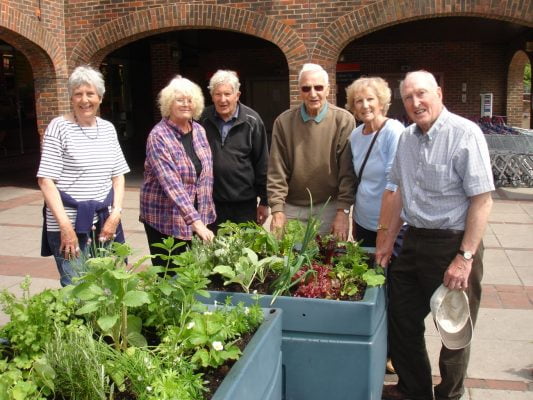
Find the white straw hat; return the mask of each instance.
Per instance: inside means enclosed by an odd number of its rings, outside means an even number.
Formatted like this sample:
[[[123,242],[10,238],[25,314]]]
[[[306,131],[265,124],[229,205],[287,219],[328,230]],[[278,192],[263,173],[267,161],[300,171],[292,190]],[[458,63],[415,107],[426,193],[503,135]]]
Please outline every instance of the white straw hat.
[[[456,290],[451,290],[442,285],[432,294],[430,305],[432,314],[442,341],[445,347],[452,350],[461,349],[469,345],[471,341],[473,333],[473,327],[470,314],[468,297],[464,291]]]

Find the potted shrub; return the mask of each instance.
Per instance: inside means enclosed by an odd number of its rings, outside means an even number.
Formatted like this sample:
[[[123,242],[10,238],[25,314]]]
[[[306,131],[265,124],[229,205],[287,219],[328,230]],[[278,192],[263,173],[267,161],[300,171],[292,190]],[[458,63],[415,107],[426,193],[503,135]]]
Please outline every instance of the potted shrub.
[[[128,267],[125,261],[130,252],[126,245],[114,244],[112,252],[101,257],[92,258],[83,263],[87,269],[76,285],[56,290],[47,290],[33,296],[29,296],[29,279],[22,284],[23,296],[18,299],[5,290],[0,296],[4,310],[10,317],[10,322],[0,329],[2,360],[0,364],[0,399],[44,399],[48,398],[91,399],[213,399],[220,400],[247,399],[276,400],[281,398],[281,311],[260,309],[258,304],[228,306],[224,303],[207,307],[196,300],[196,296],[205,294],[203,277],[185,271],[174,277],[167,277],[160,269],[150,268],[141,272]],[[204,385],[205,380],[213,381],[223,379],[216,391]]]
[[[370,266],[363,250],[355,243],[334,243],[328,238],[315,241],[315,220],[304,226],[293,221],[288,224],[284,237],[278,239],[255,224],[238,224],[227,223],[211,245],[193,245],[192,249],[172,261],[179,265],[194,266],[213,282],[223,282],[218,289],[211,291],[211,300],[250,304],[254,298],[254,290],[263,291],[258,303],[265,307],[275,306],[283,310],[283,339],[282,348],[284,372],[283,398],[288,399],[357,399],[364,400],[380,398],[385,371],[387,340],[385,293],[383,286],[384,277]],[[315,298],[295,297],[291,294],[308,295]],[[350,301],[358,296],[359,301]]]

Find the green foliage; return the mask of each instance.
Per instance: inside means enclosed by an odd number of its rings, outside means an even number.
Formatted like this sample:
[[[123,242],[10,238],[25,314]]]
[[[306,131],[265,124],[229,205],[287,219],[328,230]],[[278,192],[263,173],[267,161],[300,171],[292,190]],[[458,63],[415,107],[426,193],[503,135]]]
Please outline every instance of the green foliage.
[[[286,230],[282,239],[283,245],[279,248],[284,248],[287,253],[284,256],[284,260],[283,269],[276,271],[278,275],[276,280],[272,283],[273,297],[272,304],[279,295],[288,294],[291,287],[297,284],[302,280],[305,280],[310,271],[295,279],[295,276],[305,263],[310,265],[312,259],[318,254],[318,249],[314,240],[318,232],[321,223],[319,218],[310,213],[308,220],[302,235],[300,229],[301,223],[296,224],[289,221]]]
[[[28,372],[18,368],[12,363],[10,363],[5,360],[0,360],[0,400],[44,400],[45,398],[39,387],[31,378]]]
[[[264,273],[274,264],[281,264],[280,258],[272,256],[260,257],[256,251],[266,252],[274,249],[271,236],[263,233],[259,227],[251,225],[238,238],[222,237],[217,244],[205,245],[193,240],[192,250],[176,256],[171,254],[180,244],[169,238],[159,245],[167,262],[166,268],[150,267],[140,270],[140,266],[146,257],[130,268],[125,261],[131,253],[129,246],[116,243],[98,249],[97,253],[79,260],[79,275],[70,286],[57,290],[48,290],[30,297],[28,278],[22,283],[23,294],[19,299],[5,290],[0,295],[0,300],[11,321],[0,329],[0,337],[7,339],[7,345],[0,345],[4,360],[0,362],[0,400],[32,400],[54,398],[89,400],[123,398],[150,400],[170,399],[199,400],[204,398],[205,392],[203,372],[240,357],[242,336],[253,333],[262,321],[263,313],[257,305],[249,308],[240,305],[234,308],[215,305],[214,311],[207,311],[197,300],[198,296],[209,296],[206,286],[209,281],[207,277],[219,260],[230,260],[233,254],[240,254],[237,264],[243,274],[249,269],[254,277],[264,280]],[[152,335],[148,347],[146,334]],[[245,281],[235,274],[234,279]]]
[[[86,262],[87,270],[77,285],[68,287],[68,289],[74,297],[80,300],[80,307],[76,310],[76,314],[85,316],[95,330],[112,339],[116,349],[126,349],[129,343],[138,346],[146,346],[146,340],[141,333],[142,322],[138,316],[131,314],[130,310],[151,302],[149,295],[144,291],[140,289],[140,276],[127,269],[123,261],[131,253],[128,246],[115,243],[111,254],[106,257],[89,258]]]
[[[184,329],[173,327],[169,328],[163,338],[162,343],[157,350],[165,362],[170,365],[185,358],[198,368],[218,367],[228,360],[236,360],[241,353],[236,344],[242,334],[256,329],[263,320],[263,315],[259,306],[245,307],[240,304],[234,308],[219,307],[212,311],[196,312],[191,313],[190,318]]]
[[[333,258],[333,273],[335,278],[339,280],[340,286],[340,292],[342,296],[352,296],[356,294],[361,282],[365,283],[367,287],[373,287],[381,285],[385,283],[385,277],[382,269],[377,270],[368,266],[368,256],[365,251],[361,248],[357,242],[344,242],[340,244],[345,250],[341,253]]]
[[[84,326],[75,329],[57,329],[55,337],[45,346],[45,356],[39,360],[40,370],[47,373],[50,378],[45,380],[48,387],[54,391],[56,395],[62,398],[85,400],[85,399],[106,400],[111,398],[115,390],[115,386],[104,367],[106,361],[104,354],[109,345],[100,340],[94,340],[93,331]]]
[[[33,361],[42,354],[44,345],[50,341],[54,335],[55,326],[63,326],[70,323],[81,324],[80,320],[73,318],[73,312],[76,306],[76,302],[66,296],[64,290],[46,290],[33,296],[30,295],[30,280],[27,276],[21,284],[22,296],[18,298],[6,290],[0,292],[0,301],[4,312],[9,316],[10,321],[0,329],[0,337],[10,340],[10,349],[14,352],[14,361],[22,368],[30,368]]]
[[[246,293],[250,293],[250,287],[256,279],[262,283],[265,281],[266,274],[268,270],[276,265],[281,265],[284,261],[279,257],[275,256],[271,256],[260,259],[254,251],[246,247],[241,249],[241,255],[235,260],[230,260],[227,265],[218,265],[213,268],[213,272],[221,275],[226,279],[224,284],[228,285],[232,283],[236,283],[240,285]]]

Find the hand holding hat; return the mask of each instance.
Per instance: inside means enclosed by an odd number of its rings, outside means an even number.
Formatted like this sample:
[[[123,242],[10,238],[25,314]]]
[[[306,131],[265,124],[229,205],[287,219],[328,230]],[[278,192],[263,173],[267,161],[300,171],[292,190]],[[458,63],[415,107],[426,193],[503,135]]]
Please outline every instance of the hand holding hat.
[[[442,284],[434,293],[431,298],[430,305],[432,314],[442,341],[445,347],[452,350],[461,349],[469,345],[471,341],[473,333],[473,326],[470,314],[469,303],[468,298],[465,292],[461,290],[451,290]]]

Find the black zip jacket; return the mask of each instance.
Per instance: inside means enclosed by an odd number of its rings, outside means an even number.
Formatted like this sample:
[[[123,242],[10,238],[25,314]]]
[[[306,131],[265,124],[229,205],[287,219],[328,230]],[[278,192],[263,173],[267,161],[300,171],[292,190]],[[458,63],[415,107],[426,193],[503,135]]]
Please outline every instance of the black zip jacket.
[[[260,197],[260,204],[267,205],[266,184],[266,179],[268,159],[268,146],[266,130],[261,118],[255,111],[239,102],[239,110],[237,118],[234,124],[230,129],[223,144],[221,134],[215,119],[216,111],[214,105],[207,107],[200,118],[200,122],[206,130],[207,137],[212,151],[214,180],[213,197],[215,202],[240,202]]]

